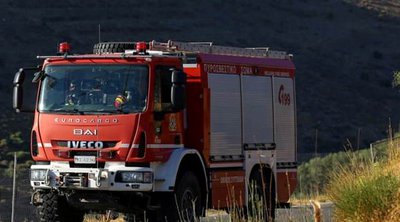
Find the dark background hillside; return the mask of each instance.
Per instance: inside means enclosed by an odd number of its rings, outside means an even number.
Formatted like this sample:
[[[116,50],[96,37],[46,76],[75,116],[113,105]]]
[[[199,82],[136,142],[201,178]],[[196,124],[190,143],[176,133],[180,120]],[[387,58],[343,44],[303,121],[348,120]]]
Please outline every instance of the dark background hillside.
[[[365,147],[369,142],[386,137],[390,118],[394,128],[398,130],[400,115],[400,93],[391,86],[393,71],[400,70],[400,37],[400,2],[396,0],[260,0],[241,1],[237,0],[226,1],[220,0],[198,1],[164,1],[160,0],[130,1],[87,0],[83,1],[66,0],[62,1],[38,0],[34,1],[18,0],[1,0],[0,5],[0,190],[0,220],[9,221],[8,215],[3,214],[10,210],[10,189],[11,179],[5,175],[9,174],[12,165],[10,152],[17,150],[28,151],[29,141],[29,131],[32,123],[31,116],[24,114],[15,114],[11,107],[12,79],[19,67],[38,65],[41,61],[35,59],[36,55],[52,55],[56,53],[58,42],[67,41],[71,43],[75,53],[91,52],[93,44],[98,43],[98,26],[101,25],[101,41],[175,40],[186,41],[210,41],[222,45],[250,47],[267,46],[277,50],[284,50],[294,54],[294,60],[297,67],[298,146],[302,160],[311,156],[315,148],[315,135],[318,130],[318,152],[323,153],[343,150],[345,145],[354,147]],[[26,208],[30,198],[24,190],[29,191],[26,171],[21,171],[18,184],[19,194],[17,203],[19,220],[31,213],[32,208]],[[19,153],[21,162],[30,159],[29,154]]]
[[[0,66],[1,70],[0,89],[0,102],[2,109],[0,123],[0,138],[8,137],[10,133],[21,131],[23,140],[27,141],[30,124],[29,116],[15,114],[11,108],[12,77],[19,67],[35,65],[41,63],[34,57],[39,54],[55,54],[58,42],[67,41],[72,43],[74,52],[83,53],[92,51],[92,45],[98,41],[98,27],[100,23],[102,32],[101,37],[102,41],[166,40],[171,39],[185,41],[211,41],[223,45],[251,47],[256,46],[268,46],[274,49],[287,51],[293,54],[297,68],[298,146],[301,153],[314,152],[315,133],[318,128],[318,152],[328,152],[341,150],[348,139],[356,147],[356,136],[360,131],[360,142],[363,147],[370,142],[386,136],[389,117],[396,127],[399,122],[399,93],[391,87],[392,72],[399,69],[400,53],[398,49],[400,28],[399,5],[396,1],[305,0],[231,1],[214,0],[197,2],[189,1],[163,1],[159,0],[137,1],[108,1],[104,0],[92,1],[46,1],[2,0],[0,4]]]

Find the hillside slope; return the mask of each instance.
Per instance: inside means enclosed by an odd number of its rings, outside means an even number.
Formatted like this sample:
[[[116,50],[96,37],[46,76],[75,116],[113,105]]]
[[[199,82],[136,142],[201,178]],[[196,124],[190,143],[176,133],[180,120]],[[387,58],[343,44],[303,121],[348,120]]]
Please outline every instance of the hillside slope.
[[[400,16],[400,2],[396,0],[347,0],[347,2],[355,4],[360,7],[365,8],[369,10],[373,10],[380,13],[383,16]]]
[[[101,40],[120,41],[153,40],[210,41],[223,45],[253,47],[258,46],[268,46],[274,49],[287,51],[293,54],[297,70],[298,142],[300,152],[314,152],[315,133],[318,128],[318,152],[327,152],[340,150],[348,138],[356,146],[355,138],[359,131],[362,144],[384,137],[389,117],[396,126],[399,121],[399,93],[391,88],[392,71],[400,69],[400,52],[397,48],[400,30],[399,5],[395,0],[380,1],[376,0],[293,0],[279,1],[275,0],[231,1],[214,0],[206,1],[173,1],[149,0],[144,2],[132,1],[74,1],[70,0],[60,1],[39,0],[35,1],[13,0],[0,1],[0,67],[2,71],[0,82],[1,125],[0,136],[4,137],[14,131],[23,131],[26,140],[30,125],[28,116],[16,116],[11,109],[12,77],[19,67],[34,65],[40,63],[34,57],[39,54],[54,54],[58,43],[62,41],[72,42],[74,52],[88,52],[92,50],[92,45],[98,41],[98,26],[101,25]]]

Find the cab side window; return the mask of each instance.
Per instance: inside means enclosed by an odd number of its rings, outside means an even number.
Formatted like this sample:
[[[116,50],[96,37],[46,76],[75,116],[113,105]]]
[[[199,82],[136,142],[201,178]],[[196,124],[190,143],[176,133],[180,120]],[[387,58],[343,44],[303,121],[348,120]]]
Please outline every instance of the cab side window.
[[[174,67],[168,66],[158,66],[156,67],[155,76],[155,105],[154,109],[159,112],[162,111],[170,111],[172,106],[171,101],[171,85],[172,87],[171,78],[172,73],[170,69]]]

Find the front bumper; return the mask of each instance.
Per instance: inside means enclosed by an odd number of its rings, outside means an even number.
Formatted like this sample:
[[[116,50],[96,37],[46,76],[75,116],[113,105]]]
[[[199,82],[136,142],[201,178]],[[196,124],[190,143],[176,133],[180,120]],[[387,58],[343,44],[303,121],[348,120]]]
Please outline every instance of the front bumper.
[[[154,182],[154,173],[152,169],[148,167],[126,167],[123,162],[109,162],[105,164],[104,168],[71,168],[68,162],[51,162],[51,165],[31,165],[31,177],[30,181],[31,185],[34,189],[64,189],[95,190],[118,191],[152,191]],[[131,173],[131,181],[123,181],[120,173]]]

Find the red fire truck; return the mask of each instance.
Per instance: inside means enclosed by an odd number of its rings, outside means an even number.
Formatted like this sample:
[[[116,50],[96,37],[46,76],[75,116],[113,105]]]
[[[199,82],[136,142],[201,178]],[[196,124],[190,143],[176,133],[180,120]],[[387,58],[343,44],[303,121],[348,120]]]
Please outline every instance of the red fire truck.
[[[228,208],[232,206],[242,206],[248,214],[254,213],[254,201],[261,201],[264,207],[255,210],[262,212],[266,221],[273,218],[276,204],[286,204],[296,185],[297,166],[296,155],[295,67],[290,54],[265,48],[242,48],[219,46],[208,43],[193,43],[170,41],[164,43],[153,41],[149,42],[126,43],[112,42],[95,44],[93,54],[73,55],[69,43],[61,43],[58,54],[53,56],[37,56],[45,61],[38,67],[20,69],[15,76],[13,105],[17,112],[34,112],[34,122],[31,134],[31,154],[35,164],[31,166],[30,182],[33,189],[32,204],[38,207],[40,221],[81,221],[85,212],[113,210],[125,214],[127,220],[133,215],[140,219],[145,211],[150,220],[189,221],[203,215],[207,208]]]

